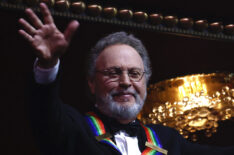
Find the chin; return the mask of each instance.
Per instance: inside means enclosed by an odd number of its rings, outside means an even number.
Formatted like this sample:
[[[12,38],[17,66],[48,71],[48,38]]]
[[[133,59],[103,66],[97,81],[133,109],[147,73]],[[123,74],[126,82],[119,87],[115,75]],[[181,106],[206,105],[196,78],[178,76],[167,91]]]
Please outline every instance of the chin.
[[[134,105],[135,104],[137,103],[133,102],[125,101],[127,102],[121,101],[122,102],[118,101],[114,101],[115,104],[117,104],[121,106],[130,107]]]
[[[100,96],[96,98],[98,102],[97,107],[98,105],[99,110],[113,118],[118,119],[124,120],[135,119],[142,108],[144,104],[145,98],[143,99],[142,100],[138,94],[137,94],[134,99],[131,99],[125,102],[123,101],[118,100],[111,95],[103,96],[102,97]]]
[[[121,102],[109,101],[111,102],[107,102],[99,106],[99,108],[111,117],[115,118],[116,119],[127,120],[131,119],[135,119],[142,108],[143,106],[143,102],[125,102]]]

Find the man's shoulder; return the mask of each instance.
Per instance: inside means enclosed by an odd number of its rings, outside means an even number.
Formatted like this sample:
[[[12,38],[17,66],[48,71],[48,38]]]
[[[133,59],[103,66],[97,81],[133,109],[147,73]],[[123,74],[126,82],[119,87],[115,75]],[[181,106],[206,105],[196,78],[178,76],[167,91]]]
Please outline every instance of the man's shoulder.
[[[170,127],[159,124],[146,124],[147,127],[149,127],[155,131],[156,133],[166,135],[177,135],[178,133],[175,129]]]
[[[178,131],[173,128],[166,126],[165,126],[158,124],[147,124],[146,126],[150,127],[151,129],[155,131],[155,133],[161,142],[164,146],[174,146],[176,144],[181,144],[181,142],[183,139],[181,135],[180,135]]]
[[[171,130],[173,128],[170,128],[170,127],[159,124],[146,124],[146,126],[154,129],[161,129],[166,130],[164,129],[168,130]]]

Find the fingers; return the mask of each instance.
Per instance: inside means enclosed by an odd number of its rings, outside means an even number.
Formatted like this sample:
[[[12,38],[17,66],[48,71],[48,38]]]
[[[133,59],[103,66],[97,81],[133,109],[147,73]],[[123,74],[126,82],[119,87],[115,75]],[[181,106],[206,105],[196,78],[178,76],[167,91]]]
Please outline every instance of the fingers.
[[[46,24],[50,24],[54,23],[53,18],[51,15],[51,14],[46,4],[42,3],[40,3],[41,12],[42,12],[44,19],[44,23]]]
[[[20,30],[18,31],[20,35],[24,37],[24,38],[30,42],[34,41],[33,40],[33,37],[23,30]]]
[[[33,10],[29,8],[25,10],[26,13],[32,22],[32,23],[35,27],[35,28],[39,29],[40,28],[44,25],[43,24],[36,14],[32,11]]]
[[[36,29],[32,26],[25,20],[22,18],[20,20],[19,18],[19,23],[22,25],[26,32],[32,36],[36,33]]]
[[[79,25],[78,21],[72,21],[72,23],[71,21],[64,32],[65,39],[66,39],[69,43],[74,33],[79,26]]]

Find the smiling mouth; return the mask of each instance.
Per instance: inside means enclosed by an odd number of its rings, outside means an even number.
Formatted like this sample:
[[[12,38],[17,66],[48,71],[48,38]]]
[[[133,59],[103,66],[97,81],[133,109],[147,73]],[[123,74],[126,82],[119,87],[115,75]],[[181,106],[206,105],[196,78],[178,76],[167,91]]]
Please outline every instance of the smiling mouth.
[[[133,100],[131,99],[136,97],[135,96],[133,93],[124,93],[123,92],[119,93],[113,94],[113,97],[115,101],[124,102],[130,102],[128,101]]]

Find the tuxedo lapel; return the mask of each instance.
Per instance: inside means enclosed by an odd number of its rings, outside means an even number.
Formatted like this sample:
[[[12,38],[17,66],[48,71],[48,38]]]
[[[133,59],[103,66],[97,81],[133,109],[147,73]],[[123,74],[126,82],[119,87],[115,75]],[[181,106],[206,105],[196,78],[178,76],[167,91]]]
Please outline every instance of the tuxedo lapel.
[[[105,144],[110,146],[120,153],[121,154],[120,150],[118,148],[115,143],[111,140],[111,138],[112,134],[111,136],[108,132],[107,133],[105,127],[102,121],[99,117],[98,115],[97,115],[93,112],[89,112],[88,114],[87,112],[86,118],[87,122],[91,129],[97,141]]]

